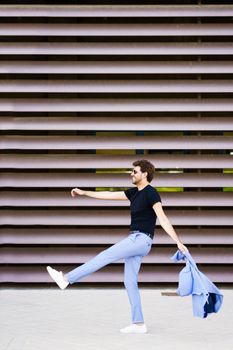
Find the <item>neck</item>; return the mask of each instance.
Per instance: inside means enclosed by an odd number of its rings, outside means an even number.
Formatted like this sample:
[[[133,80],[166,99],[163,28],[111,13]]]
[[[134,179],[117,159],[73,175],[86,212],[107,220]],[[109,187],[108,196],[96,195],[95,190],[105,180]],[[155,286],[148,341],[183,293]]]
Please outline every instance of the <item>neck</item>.
[[[149,183],[147,182],[145,183],[141,183],[137,185],[138,190],[141,190],[146,187]]]

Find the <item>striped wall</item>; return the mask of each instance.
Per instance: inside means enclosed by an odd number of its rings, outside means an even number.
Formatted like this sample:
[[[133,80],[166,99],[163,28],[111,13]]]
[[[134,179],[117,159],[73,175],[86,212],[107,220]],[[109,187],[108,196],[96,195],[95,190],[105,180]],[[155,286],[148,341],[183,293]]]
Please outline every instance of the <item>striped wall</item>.
[[[70,191],[73,187],[99,191],[105,190],[116,191],[132,187],[130,172],[133,160],[148,159],[156,166],[156,176],[151,184],[158,190],[162,198],[164,210],[176,231],[191,252],[201,270],[215,282],[233,283],[233,217],[232,213],[233,165],[233,61],[232,26],[233,6],[230,1],[143,1],[91,1],[3,1],[0,5],[0,127],[1,134],[0,179],[0,281],[2,285],[13,283],[17,286],[38,283],[51,284],[45,268],[47,264],[66,272],[128,235],[130,220],[129,201],[94,200],[87,197],[71,198]],[[174,264],[170,258],[176,251],[176,246],[157,221],[154,242],[150,254],[143,259],[138,282],[150,283],[177,282],[182,264]],[[118,261],[83,279],[81,283],[123,282],[123,261]]]

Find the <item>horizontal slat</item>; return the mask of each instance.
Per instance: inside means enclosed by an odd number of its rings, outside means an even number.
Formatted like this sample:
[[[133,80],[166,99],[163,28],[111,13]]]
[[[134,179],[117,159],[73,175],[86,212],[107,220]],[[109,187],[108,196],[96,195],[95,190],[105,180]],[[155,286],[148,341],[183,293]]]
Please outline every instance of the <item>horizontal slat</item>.
[[[233,45],[231,42],[221,43],[208,42],[200,43],[191,42],[187,43],[169,43],[165,42],[161,43],[137,42],[122,42],[118,43],[104,42],[83,42],[79,43],[75,42],[40,43],[28,42],[6,42],[8,43],[0,42],[0,55],[69,55],[128,55],[142,55],[146,56],[151,55],[192,55],[196,56],[203,55],[220,55],[225,56],[233,54]]]
[[[129,114],[121,115],[113,117],[112,116],[102,117],[101,115],[97,117],[92,117],[88,116],[84,117],[49,117],[23,116],[17,117],[7,117],[1,116],[0,130],[74,130],[119,131],[167,131],[184,130],[203,131],[212,130],[221,131],[219,130],[233,131],[233,118],[221,116],[221,120],[219,117],[185,117],[165,117],[153,117],[143,115],[137,118],[134,114],[132,118]]]
[[[0,224],[3,225],[66,225],[68,226],[73,225],[81,225],[96,226],[100,225],[105,226],[111,225],[113,226],[121,224],[122,225],[130,225],[130,214],[128,210],[116,209],[118,210],[106,209],[103,210],[99,209],[89,210],[79,209],[60,210],[31,210],[29,215],[28,210],[2,210],[0,213]],[[166,210],[167,215],[172,225],[190,225],[188,226],[197,225],[219,225],[226,226],[233,225],[233,218],[231,210],[203,210],[199,211],[195,210]],[[159,219],[156,223],[159,224]]]
[[[204,61],[200,62],[196,61],[145,61],[147,62],[139,61],[118,61],[69,61],[41,61],[0,61],[0,73],[13,74],[30,74],[34,73],[39,74],[105,74],[160,74],[208,74],[233,73],[233,63],[230,61]],[[165,46],[168,43],[164,43]]]
[[[48,263],[57,264],[80,264],[87,261],[103,250],[108,247],[98,248],[100,247],[28,247],[0,247],[0,264],[44,264]],[[192,247],[190,252],[197,263],[220,264],[233,264],[233,247],[206,247],[198,248]],[[143,258],[143,264],[174,264],[174,262],[170,259],[174,250],[174,247],[152,247],[152,248],[149,254]],[[119,260],[112,263],[114,264],[119,263],[124,263],[124,259]]]
[[[132,168],[132,162],[139,159],[138,155],[118,155],[120,156],[112,155],[64,155],[66,154],[58,155],[41,155],[33,154],[35,155],[8,154],[6,155],[2,154],[0,160],[0,168],[25,169],[86,169],[84,168],[93,169],[97,169]],[[155,155],[141,155],[140,159],[148,159],[155,164],[156,168],[177,168],[210,169],[233,168],[233,157],[230,155],[221,154],[223,155],[214,154],[202,155],[183,154],[179,155],[175,154],[159,154]]]
[[[137,145],[137,149],[185,149],[183,150],[192,149],[216,149],[214,150],[223,149],[233,149],[233,136],[62,136],[64,135],[56,136],[23,136],[1,136],[0,149],[12,149],[45,150],[49,149],[54,150],[75,150],[80,149],[80,150],[103,149],[109,150],[110,149],[134,149]]]
[[[126,111],[133,112],[180,112],[198,112],[196,111],[205,112],[233,112],[233,103],[232,99],[210,99],[206,98],[200,99],[175,98],[171,99],[124,99],[111,99],[113,98],[105,99],[101,98],[97,99],[77,99],[71,98],[67,99],[49,98],[45,99],[39,98],[23,99],[16,98],[12,99],[2,98],[0,101],[0,111],[7,112],[23,112],[27,111],[32,112],[32,111],[39,112],[59,112],[63,111],[70,112],[122,112]]]
[[[26,265],[7,265],[5,266],[0,266],[0,282],[32,283],[47,282],[54,285],[46,270],[45,265],[32,265],[34,266]],[[178,275],[184,264],[177,264],[171,265],[156,265],[142,264],[138,278],[138,282],[150,282],[154,283],[165,282],[173,282],[178,283],[179,277]],[[107,266],[84,278],[79,283],[93,282],[104,283],[118,282],[123,283],[123,279],[124,279],[121,265],[113,264],[111,266]],[[209,277],[214,282],[232,282],[233,278],[232,266],[228,265],[212,265],[201,265],[201,271]],[[74,268],[77,265],[66,265],[62,267],[59,265],[58,269],[67,272]]]
[[[110,23],[106,24],[96,24],[89,23],[89,24],[53,23],[5,23],[0,25],[0,36],[77,36],[115,36],[119,37],[132,36],[177,36],[229,36],[233,35],[233,25],[231,24],[220,23],[184,24],[183,23],[177,24],[157,24],[151,23],[124,24],[126,23],[114,24]]]
[[[131,80],[55,80],[41,80],[0,80],[0,92],[16,92],[39,93],[43,92],[54,93],[142,93],[140,94],[149,93],[228,93],[233,92],[233,80],[207,80]]]
[[[100,228],[96,227],[92,228],[59,228],[50,228],[0,228],[0,244],[23,244],[27,245],[32,244],[59,244],[66,245],[75,244],[94,245],[113,244],[126,237],[129,233],[129,229],[123,229],[112,227],[111,230],[111,234],[109,234],[109,228]],[[182,228],[176,229],[176,230],[182,240],[186,244],[204,244],[208,245],[225,244],[233,244],[233,228],[222,227],[220,228]],[[155,246],[163,244],[174,244],[174,242],[168,234],[160,227],[156,227],[153,243]]]
[[[75,169],[72,174],[66,174],[71,181],[77,180],[73,176],[77,170],[111,168],[119,169],[128,163],[131,170],[133,160],[144,157],[154,162],[157,170],[161,164],[178,169],[180,165],[188,167],[190,177],[177,173],[177,178],[161,177],[167,187],[166,179],[178,180],[181,188],[183,179],[192,186],[192,181],[200,188],[205,183],[212,191],[175,193],[170,192],[161,193],[164,205],[169,207],[166,212],[173,225],[184,228],[184,238],[189,238],[195,246],[190,247],[195,259],[206,267],[218,281],[233,282],[232,251],[233,225],[231,192],[219,192],[219,185],[224,183],[231,188],[232,174],[221,174],[224,168],[232,168],[232,155],[226,149],[232,151],[230,133],[222,133],[231,130],[232,120],[223,120],[233,108],[232,100],[221,98],[232,90],[232,81],[223,77],[233,72],[230,58],[233,48],[230,38],[233,32],[231,20],[233,6],[218,7],[202,6],[117,6],[105,5],[97,9],[95,5],[80,7],[45,5],[14,6],[0,5],[0,14],[11,18],[2,20],[0,30],[3,40],[0,44],[0,53],[4,59],[0,72],[6,75],[7,82],[1,81],[0,86],[4,94],[14,93],[0,100],[0,111],[12,116],[28,115],[24,111],[44,116],[57,111],[63,120],[36,120],[45,124],[44,129],[38,129],[29,122],[26,127],[35,132],[6,132],[2,134],[21,135],[2,138],[12,149],[1,157],[1,165],[12,164],[5,170],[13,176],[13,169],[23,169],[40,170],[33,179],[29,170],[23,180],[23,170],[16,181],[38,181],[44,169]],[[90,198],[71,198],[68,186],[60,191],[53,186],[49,191],[30,189],[29,183],[21,190],[15,185],[3,191],[0,203],[4,206],[0,213],[0,243],[3,236],[3,243],[0,257],[1,281],[51,282],[45,268],[47,264],[65,264],[65,269],[85,261],[112,243],[124,228],[128,233],[130,221],[129,201],[100,201]],[[70,130],[74,136],[77,130],[103,131],[98,120],[98,112],[117,112],[110,115],[112,119],[118,114],[128,122],[128,112],[139,112],[137,116],[148,111],[158,113],[151,129],[147,121],[147,131],[158,131],[159,118],[161,131],[176,130],[219,131],[214,133],[206,132],[202,137],[194,136],[180,138],[165,136],[158,139],[150,136],[150,149],[157,148],[152,158],[148,155],[130,155],[131,151],[118,152],[118,156],[89,154],[78,155],[64,150],[92,150],[93,144],[97,149],[130,149],[138,137],[112,137],[108,147],[104,133],[88,137],[71,136],[67,139],[68,132],[60,132],[61,146],[56,147],[57,139],[37,131],[50,129],[48,123],[55,122],[51,130],[57,131],[56,124],[60,125],[60,131]],[[170,259],[176,249],[176,244],[164,231],[157,220],[156,232],[160,238],[158,248],[155,240],[152,250],[145,260],[145,271],[141,280],[155,282],[177,282],[181,264],[174,264]],[[100,98],[80,99],[68,93],[173,93],[172,99],[145,99],[108,99],[105,95]],[[136,74],[132,78],[141,79],[137,74],[145,74],[142,80],[115,80],[66,80],[57,79],[53,74]],[[91,281],[110,282],[123,280],[120,270],[123,260],[88,277],[84,282]],[[108,123],[105,130],[114,131],[127,130],[121,121],[115,122],[113,130],[107,113],[101,123]],[[118,22],[120,17],[130,18],[136,17],[161,18],[144,24],[135,20],[126,24]],[[28,61],[28,71],[25,73],[25,61],[17,62],[21,55],[31,55],[30,60],[38,58],[44,60],[42,64]],[[202,169],[218,169],[215,174],[204,173],[204,182],[200,171],[197,178],[191,169]],[[158,56],[159,64],[152,62],[145,69],[143,60],[150,55]],[[205,120],[200,123],[201,117],[200,112],[213,112],[216,121]],[[180,124],[174,126],[175,119],[171,120],[168,128],[169,119],[163,119],[163,113],[175,117],[180,112]],[[4,69],[16,70],[9,74],[25,74],[30,80],[22,80],[13,75],[11,80]],[[82,129],[75,128],[74,123],[79,124],[78,118],[83,116],[87,120],[91,114],[96,120],[83,121]],[[195,80],[194,74],[213,74],[217,80],[203,80],[204,76]],[[132,187],[130,175],[126,173],[118,181]],[[76,231],[84,227],[89,231],[88,244],[82,236]],[[175,93],[192,93],[191,99],[176,98]],[[62,128],[68,123],[64,119],[70,111],[78,114],[69,120],[67,129]],[[48,9],[55,19],[50,21],[41,20],[38,11],[42,17],[48,17]],[[70,61],[57,62],[50,71],[53,60],[59,59],[58,55]],[[85,177],[85,173],[80,173],[88,188],[93,183]],[[115,176],[109,175],[110,186],[116,187]],[[96,62],[97,54],[101,60],[112,54],[107,64],[103,61]],[[198,60],[195,64],[187,63],[182,55],[188,55],[187,59]],[[28,74],[50,74],[47,81],[45,76],[29,77]],[[65,21],[65,17],[84,18],[80,21]],[[111,233],[112,242],[105,242],[110,238],[109,227],[120,230]],[[147,35],[158,43],[142,42]],[[143,120],[140,119],[135,130],[142,131]],[[46,36],[54,37],[53,43],[43,42]],[[161,17],[179,17],[169,23]],[[127,56],[126,62],[118,62],[119,55]],[[146,74],[154,74],[154,80],[146,81]],[[9,55],[17,55],[16,60],[8,63]],[[174,79],[164,80],[169,78],[168,74],[181,74]],[[9,228],[15,232],[8,242],[10,231],[1,231]],[[22,16],[39,18],[20,20],[19,10]],[[1,14],[3,8],[17,12]],[[31,100],[25,95],[29,92],[36,93]],[[34,228],[45,230],[47,234],[34,232]],[[40,143],[33,134],[43,134]],[[62,238],[62,229],[72,234]],[[117,17],[116,21],[105,21],[106,17]],[[165,60],[183,60],[178,62],[162,62],[165,54]],[[41,184],[51,181],[50,173]],[[193,74],[192,79],[185,79],[184,74]],[[199,93],[210,93],[203,100]],[[107,188],[101,177],[99,186]],[[36,55],[52,55],[47,62],[48,57],[36,57]],[[76,55],[72,64],[68,55]],[[23,139],[28,141],[28,145],[21,147]],[[57,174],[57,183],[61,183],[61,174]],[[214,19],[199,20],[206,15]],[[131,123],[127,123],[129,131],[133,131]],[[25,93],[24,98],[20,99],[18,93]],[[138,149],[144,149],[145,145],[141,142]],[[43,152],[52,146],[53,152]],[[31,146],[39,152],[29,152]],[[148,141],[147,135],[138,138]],[[208,65],[208,58],[216,61]],[[82,42],[76,42],[78,37],[83,37]],[[104,42],[97,42],[105,35]],[[85,42],[92,36],[93,42]],[[202,152],[190,152],[194,148]],[[193,121],[196,126],[189,128]],[[181,148],[186,152],[176,152]],[[129,153],[125,158],[121,153]],[[90,140],[89,147],[84,143]],[[186,145],[186,139],[192,141]],[[159,182],[154,179],[157,188]],[[102,236],[98,236],[103,227]],[[214,92],[217,97],[209,95]],[[94,123],[99,124],[95,130]],[[102,17],[99,21],[94,17]]]
[[[80,5],[34,5],[0,5],[0,17],[76,17],[130,17],[202,17],[200,16],[209,17],[226,17],[233,16],[233,7],[230,5],[200,5],[202,6],[194,5],[137,5]]]
[[[76,187],[125,187],[129,186],[129,174],[89,173],[51,173],[30,173],[23,172],[21,173],[12,173],[8,172],[0,174],[0,186],[3,187],[24,188],[35,187],[39,188],[44,187],[61,187],[65,188]],[[233,174],[216,173],[159,173],[157,171],[155,176],[150,185],[158,187],[170,187],[174,186],[187,187],[221,187],[232,186],[233,182]]]
[[[93,207],[99,207],[103,206],[116,207],[129,207],[130,204],[128,200],[101,200],[93,198],[82,197],[74,198],[71,197],[70,191],[63,192],[39,191],[36,192],[28,191],[21,192],[17,191],[12,192],[10,191],[1,191],[0,206],[15,207],[21,207],[27,206],[34,207],[52,206],[56,207],[69,206],[86,207],[84,206]],[[160,193],[163,205],[166,206],[178,207],[183,206],[211,206],[215,207],[220,206],[233,206],[233,197],[231,192],[192,192],[171,193]]]

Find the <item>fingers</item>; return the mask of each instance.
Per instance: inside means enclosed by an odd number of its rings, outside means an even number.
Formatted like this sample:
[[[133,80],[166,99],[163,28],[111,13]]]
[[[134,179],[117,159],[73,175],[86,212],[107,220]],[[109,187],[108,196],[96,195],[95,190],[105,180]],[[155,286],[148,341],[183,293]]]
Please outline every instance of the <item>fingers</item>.
[[[76,188],[75,188],[71,190],[71,196],[74,197],[75,197],[76,193],[77,195]]]
[[[185,246],[184,245],[183,252],[184,253],[189,252],[187,247]]]

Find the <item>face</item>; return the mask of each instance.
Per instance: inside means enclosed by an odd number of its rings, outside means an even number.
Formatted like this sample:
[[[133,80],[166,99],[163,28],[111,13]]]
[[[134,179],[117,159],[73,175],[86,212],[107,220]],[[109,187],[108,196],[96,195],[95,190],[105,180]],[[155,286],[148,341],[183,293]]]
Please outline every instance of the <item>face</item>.
[[[147,173],[142,173],[141,170],[140,166],[135,166],[137,167],[134,167],[131,173],[132,182],[133,184],[137,184],[141,182],[144,178],[146,178]]]

